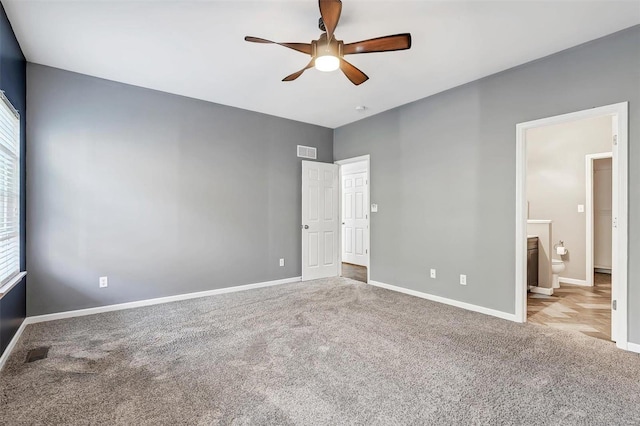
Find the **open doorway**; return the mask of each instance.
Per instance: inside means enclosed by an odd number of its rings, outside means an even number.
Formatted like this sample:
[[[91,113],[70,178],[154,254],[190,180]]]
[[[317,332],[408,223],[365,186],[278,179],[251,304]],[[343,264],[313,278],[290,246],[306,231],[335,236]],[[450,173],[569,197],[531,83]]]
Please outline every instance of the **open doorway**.
[[[340,276],[364,282],[369,282],[370,256],[369,238],[370,234],[369,183],[370,164],[368,155],[335,162],[340,166],[340,218],[341,222],[340,235],[341,242],[340,249]]]
[[[528,321],[615,341],[618,347],[627,349],[627,167],[627,104],[623,103],[519,124],[517,130],[516,315],[523,322]]]

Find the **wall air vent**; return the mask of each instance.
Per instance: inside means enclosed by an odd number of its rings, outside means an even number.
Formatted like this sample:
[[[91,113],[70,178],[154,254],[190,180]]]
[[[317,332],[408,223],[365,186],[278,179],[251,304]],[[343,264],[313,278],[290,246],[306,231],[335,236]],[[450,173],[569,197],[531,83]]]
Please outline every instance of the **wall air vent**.
[[[297,157],[304,158],[312,159],[316,159],[317,157],[317,148],[313,147],[298,145],[297,148]]]

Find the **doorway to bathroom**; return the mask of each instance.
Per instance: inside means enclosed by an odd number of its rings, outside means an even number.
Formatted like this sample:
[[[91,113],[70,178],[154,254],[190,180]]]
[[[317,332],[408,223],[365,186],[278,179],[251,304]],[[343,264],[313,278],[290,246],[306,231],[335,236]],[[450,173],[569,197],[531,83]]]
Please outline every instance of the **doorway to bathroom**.
[[[341,221],[340,234],[341,247],[340,252],[340,276],[368,283],[370,275],[370,208],[369,204],[370,196],[369,182],[370,166],[369,155],[347,159],[335,162],[340,166],[339,174],[340,190],[340,217]]]
[[[524,123],[517,124],[516,265],[516,317],[523,322],[533,322],[615,341],[619,348],[627,349],[627,102]]]

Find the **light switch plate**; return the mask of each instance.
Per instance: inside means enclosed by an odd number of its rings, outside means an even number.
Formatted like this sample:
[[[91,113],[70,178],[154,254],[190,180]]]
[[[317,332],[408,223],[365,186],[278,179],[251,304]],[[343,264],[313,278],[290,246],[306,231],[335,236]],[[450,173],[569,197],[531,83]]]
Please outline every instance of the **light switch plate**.
[[[467,285],[467,279],[466,275],[462,274],[460,276],[460,284],[463,285]]]
[[[374,212],[378,212],[378,205],[376,204],[371,204],[371,210],[372,214]]]
[[[581,204],[579,204],[578,207],[578,212],[580,213],[584,213],[585,209],[585,206]]]
[[[433,279],[437,278],[436,277],[436,269],[430,269],[430,277]]]

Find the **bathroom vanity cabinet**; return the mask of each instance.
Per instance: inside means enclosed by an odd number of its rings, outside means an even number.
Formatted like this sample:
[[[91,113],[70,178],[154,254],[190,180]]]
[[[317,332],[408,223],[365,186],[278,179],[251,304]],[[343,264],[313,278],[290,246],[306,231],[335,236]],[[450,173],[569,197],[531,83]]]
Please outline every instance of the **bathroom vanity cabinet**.
[[[539,266],[538,255],[539,254],[538,247],[538,237],[529,237],[527,241],[527,290],[532,286],[538,286],[538,270]]]

